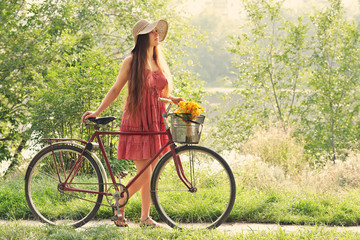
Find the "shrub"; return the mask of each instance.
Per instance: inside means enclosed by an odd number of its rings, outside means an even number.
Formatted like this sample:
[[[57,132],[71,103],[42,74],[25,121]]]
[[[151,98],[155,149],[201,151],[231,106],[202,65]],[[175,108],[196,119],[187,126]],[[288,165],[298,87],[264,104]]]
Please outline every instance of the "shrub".
[[[292,129],[285,131],[277,126],[272,126],[267,129],[258,128],[255,132],[244,145],[243,148],[244,153],[252,155],[259,157],[263,161],[274,166],[278,166],[282,167],[287,174],[297,173],[301,169],[305,162],[303,156],[304,149],[304,145],[303,141],[296,139],[292,134]]]
[[[306,185],[312,187],[314,191],[319,192],[326,192],[330,191],[337,192],[346,191],[350,189],[358,189],[360,186],[360,153],[354,153],[350,153],[346,160],[333,162],[334,161],[329,161],[321,168],[316,169],[312,171],[304,171],[301,175],[302,182]]]

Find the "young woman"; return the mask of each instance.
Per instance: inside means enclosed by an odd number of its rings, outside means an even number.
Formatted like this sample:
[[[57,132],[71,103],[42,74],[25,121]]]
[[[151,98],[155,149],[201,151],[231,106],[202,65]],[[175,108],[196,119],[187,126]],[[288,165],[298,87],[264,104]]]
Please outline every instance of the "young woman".
[[[140,20],[133,26],[133,34],[135,42],[135,46],[130,55],[123,62],[115,84],[111,88],[98,108],[95,112],[89,111],[85,112],[82,117],[82,121],[90,117],[96,117],[108,107],[117,98],[125,84],[128,83],[128,94],[121,125],[121,131],[157,131],[164,130],[165,126],[162,118],[161,113],[165,111],[165,104],[157,101],[158,97],[166,97],[172,100],[176,104],[185,99],[170,95],[171,85],[171,78],[169,70],[160,50],[159,43],[165,39],[168,28],[168,24],[165,20],[161,20],[151,23],[146,20]],[[120,135],[117,159],[124,159],[133,160],[138,172],[143,169],[149,159],[160,149],[161,145],[167,141],[167,137],[163,135],[145,136],[136,135],[132,136]],[[159,226],[155,221],[150,218],[149,214],[151,202],[149,184],[151,175],[157,161],[155,161],[150,168],[141,175],[128,190],[130,197],[138,191],[141,190],[142,209],[141,213],[140,226],[146,226],[157,227]],[[127,226],[123,206],[120,210],[121,217],[115,218],[114,223],[118,226]],[[113,211],[116,216],[118,211]]]

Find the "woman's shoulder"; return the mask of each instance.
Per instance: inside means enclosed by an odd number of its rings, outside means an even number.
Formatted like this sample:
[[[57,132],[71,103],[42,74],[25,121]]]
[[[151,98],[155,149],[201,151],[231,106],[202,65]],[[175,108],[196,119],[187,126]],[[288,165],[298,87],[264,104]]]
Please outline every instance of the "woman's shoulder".
[[[132,60],[132,56],[130,56],[126,57],[123,61],[122,66],[123,69],[129,70],[131,65]]]
[[[130,65],[132,61],[132,57],[133,58],[131,54],[130,56],[128,56],[124,59],[123,64]]]

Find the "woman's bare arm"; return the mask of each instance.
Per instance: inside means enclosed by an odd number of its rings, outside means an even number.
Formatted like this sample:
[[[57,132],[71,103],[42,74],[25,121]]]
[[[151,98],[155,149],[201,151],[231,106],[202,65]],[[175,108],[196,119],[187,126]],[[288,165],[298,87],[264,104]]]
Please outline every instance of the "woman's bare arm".
[[[82,117],[82,123],[86,119],[90,117],[96,117],[101,114],[104,110],[108,108],[114,100],[118,97],[129,78],[129,74],[130,66],[132,60],[132,56],[128,57],[124,60],[122,65],[115,83],[114,84],[110,89],[106,95],[102,102],[98,108],[95,112],[90,111],[86,111]]]

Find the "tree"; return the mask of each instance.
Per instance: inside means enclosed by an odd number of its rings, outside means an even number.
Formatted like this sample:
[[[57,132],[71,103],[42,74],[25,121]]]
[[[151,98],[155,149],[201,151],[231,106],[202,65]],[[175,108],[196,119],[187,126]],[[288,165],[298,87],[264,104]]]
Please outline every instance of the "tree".
[[[202,94],[201,83],[192,71],[183,71],[187,64],[184,60],[184,45],[191,46],[196,37],[196,32],[184,17],[174,11],[169,0],[136,1],[124,0],[93,0],[89,1],[81,0],[46,0],[42,2],[28,3],[24,1],[1,2],[1,18],[2,24],[0,28],[0,75],[1,83],[0,114],[1,118],[0,127],[0,161],[11,160],[14,167],[18,164],[17,157],[29,139],[37,140],[42,137],[85,137],[89,133],[80,123],[82,112],[97,107],[115,80],[122,60],[128,55],[133,46],[132,25],[141,18],[154,19],[164,18],[170,21],[170,30],[165,44],[167,49],[165,53],[173,73],[176,87],[186,97],[199,99]],[[121,116],[123,97],[120,97],[104,114]],[[110,141],[110,146],[116,146]],[[127,93],[124,89],[123,96]]]
[[[0,22],[0,88],[1,86],[0,95],[0,161],[12,160],[12,165],[18,164],[20,158],[20,154],[26,143],[27,137],[23,129],[27,126],[26,115],[27,117],[26,105],[29,99],[29,86],[35,83],[33,73],[37,72],[41,73],[45,70],[44,66],[51,58],[47,48],[43,48],[49,41],[49,35],[45,33],[52,27],[46,24],[46,13],[48,13],[51,6],[43,6],[40,14],[40,7],[36,8],[25,3],[25,1],[1,1]]]
[[[265,126],[269,122],[278,122],[285,131],[292,124],[295,128],[295,134],[305,138],[305,147],[311,159],[335,159],[346,157],[348,150],[359,149],[358,141],[359,131],[359,60],[359,26],[352,21],[345,20],[343,16],[344,12],[340,0],[329,0],[329,7],[322,11],[317,11],[307,20],[300,16],[296,22],[283,18],[281,12],[281,1],[261,0],[256,1],[244,0],[244,5],[249,17],[249,29],[243,34],[239,36],[233,36],[233,46],[230,50],[234,55],[234,65],[237,70],[237,80],[233,83],[237,89],[234,94],[240,94],[241,98],[239,103],[224,114],[224,120],[219,122],[219,127],[224,130],[224,135],[232,134],[237,137],[233,140],[223,137],[229,146],[229,141],[240,149],[242,143],[250,134],[255,125]]]
[[[300,97],[302,85],[298,83],[302,81],[306,55],[306,40],[308,28],[303,22],[302,18],[298,18],[297,23],[284,19],[281,14],[282,1],[264,0],[243,0],[244,5],[249,21],[246,25],[249,29],[245,29],[243,34],[231,37],[232,47],[228,50],[234,55],[233,62],[237,78],[232,82],[236,89],[231,97],[241,95],[240,99],[236,105],[226,112],[219,124],[225,135],[234,137],[231,146],[241,147],[241,143],[250,135],[254,126],[266,124],[270,121],[279,123],[285,132],[298,117],[296,111]]]
[[[324,157],[330,157],[334,162],[337,158],[346,156],[347,152],[352,149],[359,149],[357,143],[360,132],[359,109],[360,105],[359,90],[360,59],[359,30],[359,26],[352,22],[344,19],[344,11],[340,0],[330,0],[330,7],[322,11],[318,11],[311,18],[314,27],[315,33],[312,38],[312,44],[311,73],[308,84],[311,91],[304,106],[307,113],[302,120],[303,132],[306,132],[308,147],[312,152],[320,153]]]

